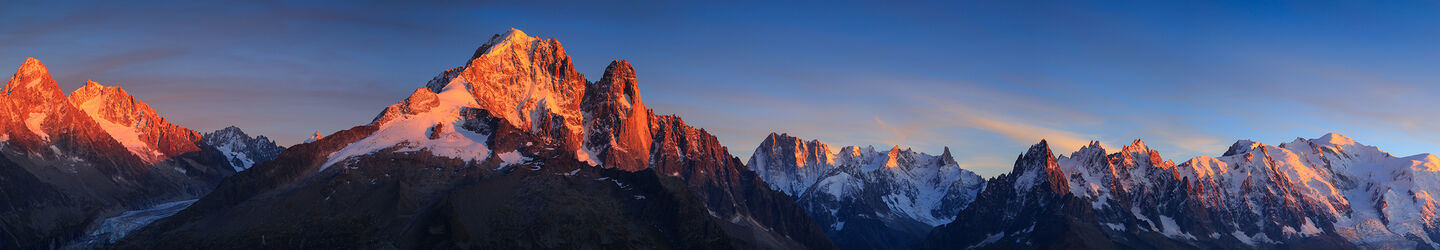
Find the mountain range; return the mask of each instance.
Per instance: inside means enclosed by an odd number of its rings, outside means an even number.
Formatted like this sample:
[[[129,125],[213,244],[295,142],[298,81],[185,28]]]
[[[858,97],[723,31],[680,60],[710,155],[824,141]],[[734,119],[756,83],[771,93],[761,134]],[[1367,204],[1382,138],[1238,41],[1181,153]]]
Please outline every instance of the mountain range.
[[[786,194],[772,190],[705,130],[691,127],[676,115],[656,115],[643,104],[634,68],[626,61],[613,61],[598,81],[589,81],[576,71],[558,40],[533,37],[514,29],[490,38],[462,66],[442,71],[400,101],[382,109],[373,121],[284,150],[277,159],[260,164],[224,181],[215,191],[174,216],[159,221],[120,242],[119,248],[301,247],[306,248],[585,248],[834,248],[829,239]]]
[[[0,229],[6,237],[0,241],[0,248],[51,248],[74,244],[84,245],[109,233],[125,233],[100,230],[105,219],[133,210],[141,210],[172,202],[195,199],[206,194],[227,177],[255,162],[273,158],[266,155],[283,149],[262,137],[258,141],[233,128],[205,135],[169,122],[146,104],[117,86],[105,86],[91,80],[66,97],[40,60],[28,57],[0,91],[0,173],[0,221]],[[243,161],[230,160],[235,155],[255,155]],[[239,143],[252,147],[225,146]]]
[[[1339,134],[1330,133],[1314,139],[1299,138],[1276,146],[1245,140],[1237,141],[1220,157],[1201,156],[1176,165],[1138,140],[1116,152],[1109,152],[1096,141],[1069,155],[1054,156],[1047,143],[1043,140],[1018,157],[1012,172],[988,180],[983,191],[955,220],[932,231],[922,247],[928,249],[981,248],[1242,248],[1412,248],[1429,249],[1437,246],[1432,192],[1440,187],[1440,159],[1431,154],[1397,157]]]
[[[1195,157],[1177,164],[1139,140],[1112,151],[1096,141],[1068,154],[1056,155],[1044,139],[1017,156],[1011,172],[986,179],[963,167],[947,146],[932,154],[897,145],[838,147],[780,132],[766,135],[746,162],[732,155],[716,136],[673,115],[657,114],[643,102],[636,69],[626,60],[613,60],[596,81],[579,73],[561,43],[513,29],[490,37],[457,66],[420,79],[366,123],[286,147],[232,126],[204,134],[173,124],[123,88],[91,82],[65,96],[40,60],[26,59],[0,93],[0,249],[89,249],[333,248],[632,249],[1130,249],[1435,248],[1440,234],[1432,193],[1440,192],[1440,158],[1430,154],[1398,157],[1335,133],[1271,145],[1241,139],[1220,156]]]
[[[845,249],[912,249],[918,246],[933,227],[950,222],[956,214],[970,203],[984,186],[985,180],[978,175],[959,166],[947,148],[938,156],[913,151],[895,146],[886,151],[878,151],[873,147],[846,146],[836,151],[818,140],[807,141],[785,134],[772,133],[761,142],[747,164],[772,186],[795,199],[817,223],[826,226],[826,232],[836,244]]]

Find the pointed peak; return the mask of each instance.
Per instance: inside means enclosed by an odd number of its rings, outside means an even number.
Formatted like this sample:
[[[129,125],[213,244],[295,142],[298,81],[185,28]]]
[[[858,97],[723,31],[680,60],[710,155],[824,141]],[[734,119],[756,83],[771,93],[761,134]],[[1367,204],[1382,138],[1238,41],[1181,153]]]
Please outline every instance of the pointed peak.
[[[638,98],[639,94],[635,72],[631,64],[624,60],[616,60],[609,64],[606,68],[600,80],[595,82],[600,88],[608,88],[610,92],[620,93]]]
[[[1246,153],[1256,148],[1267,146],[1265,144],[1256,142],[1249,140],[1238,140],[1221,156],[1228,156],[1242,154]]]
[[[523,31],[513,27],[508,29],[506,33],[502,34],[501,37],[507,37],[505,38],[516,37],[530,37]]]
[[[501,50],[517,43],[526,43],[541,39],[537,37],[532,37],[518,29],[510,28],[507,32],[495,35],[480,47],[477,50],[471,58],[471,61],[484,55],[490,54],[492,51]]]
[[[39,73],[48,74],[48,70],[46,66],[39,60],[35,58],[31,57],[27,57],[25,61],[17,71],[17,73],[26,74],[35,73]]]
[[[890,168],[894,168],[899,166],[898,159],[899,161],[901,151],[897,144],[891,149],[887,153],[888,159],[885,164],[885,167]]]
[[[1092,140],[1091,142],[1070,154],[1070,157],[1093,156],[1098,156],[1102,157],[1105,156],[1107,151],[1099,141]]]
[[[1327,143],[1335,145],[1348,145],[1357,144],[1352,138],[1336,133],[1332,132],[1324,135],[1317,139],[1317,142]]]
[[[317,131],[315,131],[313,135],[305,139],[302,143],[308,143],[317,141],[323,138],[323,136]]]
[[[1022,157],[1023,158],[1044,157],[1053,160],[1054,156],[1046,140],[1042,139],[1039,143],[1032,145]]]
[[[958,166],[958,162],[956,162],[947,145],[943,150],[942,154],[940,156],[940,160],[942,165],[947,166],[953,165]]]
[[[1150,150],[1146,144],[1140,139],[1136,139],[1130,144],[1122,148],[1120,152],[1141,153],[1146,153]]]
[[[624,60],[615,60],[610,63],[607,67],[605,71],[605,75],[620,74],[627,74],[633,77],[634,73],[633,67],[628,61]]]
[[[58,85],[53,80],[49,80],[50,74],[45,65],[35,58],[30,57],[19,67],[9,81],[4,87],[5,92],[9,94],[22,89],[33,89],[40,87],[38,90],[42,92],[48,92],[52,89],[59,92]],[[36,86],[45,84],[49,81],[50,87]]]

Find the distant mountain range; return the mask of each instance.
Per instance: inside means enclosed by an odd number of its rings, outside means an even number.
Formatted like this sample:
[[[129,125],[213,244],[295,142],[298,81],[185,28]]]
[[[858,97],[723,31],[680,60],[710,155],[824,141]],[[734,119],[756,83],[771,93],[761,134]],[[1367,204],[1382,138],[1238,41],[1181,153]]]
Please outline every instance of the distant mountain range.
[[[0,249],[106,248],[121,249],[373,249],[479,248],[484,249],[1125,249],[1436,248],[1440,232],[1433,193],[1440,192],[1440,158],[1430,154],[1398,157],[1335,133],[1273,145],[1241,140],[1219,157],[1198,156],[1178,164],[1137,140],[1112,153],[1096,141],[1068,155],[1055,155],[1044,139],[1018,156],[1011,172],[987,180],[962,167],[946,147],[936,155],[898,146],[832,146],[782,133],[765,136],[747,163],[729,153],[716,137],[674,115],[658,115],[643,102],[635,67],[623,59],[611,62],[597,81],[578,73],[560,42],[511,30],[488,39],[459,66],[416,81],[414,92],[400,93],[369,122],[327,135],[318,134],[289,149],[231,127],[203,134],[171,123],[124,89],[91,81],[66,96],[37,59],[26,59],[0,93]]]
[[[1300,139],[1274,146],[1250,141],[1238,141],[1219,157],[1199,156],[1177,165],[1137,140],[1113,154],[1094,142],[1067,156],[1054,156],[1044,140],[1019,156],[1012,172],[990,179],[977,199],[952,222],[933,230],[923,246],[927,249],[984,248],[1133,248],[1156,249],[1191,248],[1337,248],[1426,249],[1436,247],[1436,203],[1431,194],[1440,189],[1440,159],[1431,154],[1398,157],[1333,132],[1315,139]]]

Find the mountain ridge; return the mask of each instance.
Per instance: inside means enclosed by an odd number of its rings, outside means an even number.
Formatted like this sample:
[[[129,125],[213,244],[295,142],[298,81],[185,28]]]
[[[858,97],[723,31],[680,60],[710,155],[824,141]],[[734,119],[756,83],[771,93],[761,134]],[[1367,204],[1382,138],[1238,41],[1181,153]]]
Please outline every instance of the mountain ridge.
[[[679,248],[710,241],[717,248],[834,248],[828,238],[787,196],[772,190],[703,129],[692,127],[677,116],[657,115],[643,105],[630,62],[613,61],[600,81],[590,82],[575,70],[558,40],[531,37],[515,29],[493,37],[462,66],[445,70],[398,102],[386,107],[371,122],[286,149],[276,160],[260,164],[225,181],[214,192],[179,213],[121,241],[119,248],[226,246],[266,247],[263,232],[283,232],[291,237],[281,245],[402,247],[467,246],[558,248],[599,244],[612,247]],[[555,222],[578,223],[603,234],[551,231],[492,238],[473,234],[479,232],[517,233],[524,224]],[[460,212],[454,204],[472,204],[465,199],[480,199],[496,206],[481,214]],[[369,241],[295,241],[305,236],[358,237]],[[679,232],[694,234],[698,241],[678,241],[661,237]],[[244,213],[260,219],[241,220],[214,215]],[[239,234],[218,234],[216,224],[243,231]],[[347,229],[326,231],[322,225],[339,223]],[[508,193],[544,192],[548,196],[512,195]],[[505,195],[475,190],[509,190]],[[288,207],[303,207],[302,211],[279,210]],[[155,241],[159,235],[168,235],[168,241]],[[479,223],[475,221],[499,220],[505,223]],[[365,218],[341,219],[364,213]],[[659,223],[642,227],[638,222]]]
[[[953,222],[933,231],[924,245],[927,250],[957,245],[978,248],[1081,246],[1096,248],[1130,247],[1147,248],[1264,248],[1319,246],[1434,248],[1433,220],[1423,208],[1436,205],[1428,194],[1430,189],[1440,188],[1440,182],[1430,181],[1440,174],[1440,161],[1431,154],[1398,157],[1332,132],[1315,139],[1300,139],[1274,146],[1240,139],[1220,157],[1200,156],[1179,164],[1166,160],[1139,140],[1109,155],[1098,143],[1092,143],[1065,157],[1033,157],[1038,152],[1049,152],[1043,140],[1017,160],[1015,170],[989,180],[990,186]]]

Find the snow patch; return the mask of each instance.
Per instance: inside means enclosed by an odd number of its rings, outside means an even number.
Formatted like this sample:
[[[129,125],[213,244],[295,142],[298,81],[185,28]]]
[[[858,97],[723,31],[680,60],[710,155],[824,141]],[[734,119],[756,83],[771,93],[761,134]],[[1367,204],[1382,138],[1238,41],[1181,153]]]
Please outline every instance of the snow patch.
[[[513,151],[509,152],[503,153],[496,155],[502,160],[501,167],[513,165],[521,164],[531,159],[522,155],[517,151]]]
[[[589,150],[582,147],[581,149],[577,149],[575,153],[578,160],[586,163],[592,166],[599,166],[603,164],[599,160],[595,158],[593,153],[589,152]]]
[[[424,113],[404,116],[383,124],[371,135],[329,155],[329,159],[320,167],[321,172],[334,164],[352,157],[371,154],[381,150],[394,148],[398,150],[415,149],[426,149],[433,155],[473,161],[482,161],[489,158],[490,150],[485,144],[489,136],[464,129],[459,129],[464,123],[459,112],[464,108],[478,108],[475,99],[469,93],[463,77],[456,77],[439,93],[437,106]],[[437,139],[429,139],[429,130],[440,123]]]
[[[1173,238],[1182,238],[1191,240],[1195,240],[1196,237],[1188,233],[1182,231],[1176,222],[1173,218],[1166,216],[1162,215],[1159,216],[1162,226],[1164,227],[1162,233],[1168,237]]]
[[[25,120],[26,127],[33,133],[38,136],[43,140],[48,140],[48,135],[43,130],[43,123],[47,117],[46,113],[31,113],[29,117]]]

